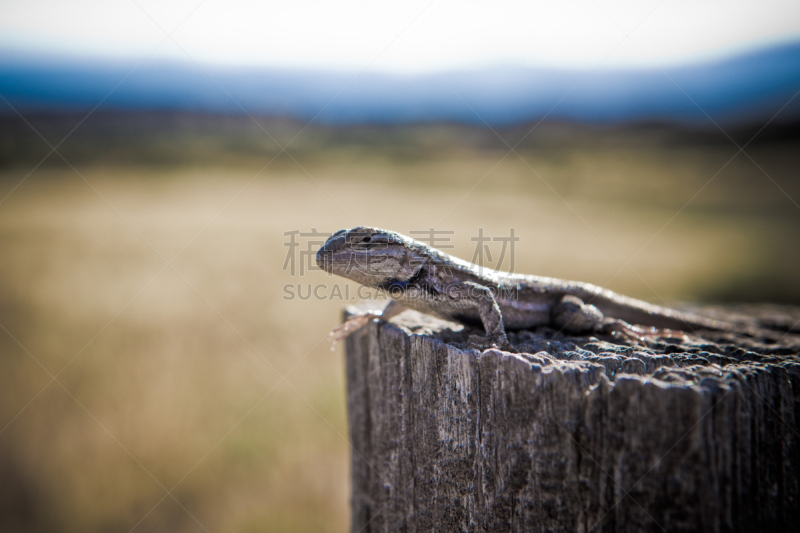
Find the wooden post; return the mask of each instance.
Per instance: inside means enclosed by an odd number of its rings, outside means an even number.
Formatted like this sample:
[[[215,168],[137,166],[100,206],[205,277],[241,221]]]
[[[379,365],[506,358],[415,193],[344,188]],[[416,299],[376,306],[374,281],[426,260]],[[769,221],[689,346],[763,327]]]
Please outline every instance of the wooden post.
[[[545,328],[510,336],[513,343],[527,353],[463,350],[453,344],[467,339],[459,326],[409,311],[388,324],[373,322],[347,339],[346,354],[349,417],[352,448],[352,532],[414,531],[796,531],[800,520],[800,427],[800,336],[790,335],[769,344],[734,334],[705,334],[686,343],[663,340],[647,349],[584,338],[566,338]],[[788,323],[800,318],[799,309],[764,314],[773,322],[777,313]]]

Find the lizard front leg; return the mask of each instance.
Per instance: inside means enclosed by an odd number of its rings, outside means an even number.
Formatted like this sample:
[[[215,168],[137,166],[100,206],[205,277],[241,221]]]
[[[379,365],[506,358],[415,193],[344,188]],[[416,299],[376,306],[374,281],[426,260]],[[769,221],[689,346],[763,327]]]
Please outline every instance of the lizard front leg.
[[[465,304],[473,306],[477,309],[482,323],[486,332],[486,338],[471,336],[468,343],[476,347],[497,347],[504,350],[514,351],[507,337],[500,308],[492,292],[489,288],[474,282],[461,282],[447,287],[445,293],[453,308],[457,308]]]
[[[334,328],[328,335],[328,339],[331,343],[331,350],[334,350],[339,341],[345,338],[355,331],[363,327],[370,321],[376,318],[387,321],[403,312],[407,309],[398,300],[391,300],[380,314],[370,312],[349,317],[344,323]]]

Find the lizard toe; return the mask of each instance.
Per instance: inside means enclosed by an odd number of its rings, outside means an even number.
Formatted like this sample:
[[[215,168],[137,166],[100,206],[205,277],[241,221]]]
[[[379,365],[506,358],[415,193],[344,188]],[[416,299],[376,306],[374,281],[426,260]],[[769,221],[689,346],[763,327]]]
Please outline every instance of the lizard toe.
[[[470,335],[467,341],[467,347],[477,349],[482,351],[488,349],[497,349],[513,353],[517,353],[517,351],[509,341],[505,335],[483,336],[475,335]]]
[[[660,337],[675,337],[679,338],[687,336],[685,332],[658,328],[644,328],[630,324],[624,321],[618,320],[608,320],[597,329],[596,333],[620,337],[627,340],[640,342],[644,342],[646,339]]]

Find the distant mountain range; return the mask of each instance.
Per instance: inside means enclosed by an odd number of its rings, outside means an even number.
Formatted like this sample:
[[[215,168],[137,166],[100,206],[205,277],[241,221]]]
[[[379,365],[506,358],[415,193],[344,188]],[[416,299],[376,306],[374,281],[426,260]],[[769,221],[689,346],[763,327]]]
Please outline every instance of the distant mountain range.
[[[268,115],[329,124],[451,122],[505,126],[542,119],[600,124],[639,123],[653,122],[701,127],[713,125],[710,118],[723,125],[759,126],[779,112],[775,123],[796,122],[800,117],[800,91],[800,43],[764,49],[712,62],[665,68],[598,70],[590,71],[501,67],[417,75],[345,72],[206,66],[201,68],[192,63],[127,62],[39,56],[5,52],[0,55],[0,95],[21,111],[73,111],[92,108],[101,102],[102,109]],[[0,114],[13,112],[0,101]]]

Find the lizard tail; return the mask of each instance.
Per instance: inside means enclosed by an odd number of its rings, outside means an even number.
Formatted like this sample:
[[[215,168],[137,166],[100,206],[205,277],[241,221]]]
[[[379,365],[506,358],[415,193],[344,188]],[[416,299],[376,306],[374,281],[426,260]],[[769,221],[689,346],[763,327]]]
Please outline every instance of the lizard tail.
[[[584,302],[594,305],[606,316],[616,318],[633,324],[664,329],[670,329],[688,332],[700,329],[720,331],[728,331],[734,329],[732,325],[728,323],[647,303],[638,300],[613,293],[604,294],[611,291],[600,290],[585,295]]]

